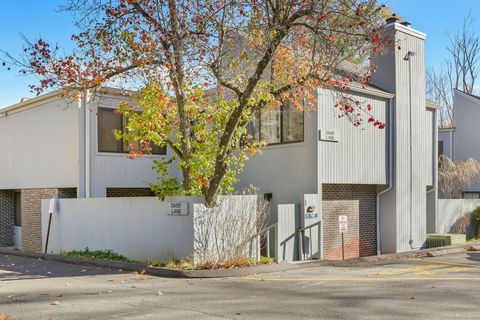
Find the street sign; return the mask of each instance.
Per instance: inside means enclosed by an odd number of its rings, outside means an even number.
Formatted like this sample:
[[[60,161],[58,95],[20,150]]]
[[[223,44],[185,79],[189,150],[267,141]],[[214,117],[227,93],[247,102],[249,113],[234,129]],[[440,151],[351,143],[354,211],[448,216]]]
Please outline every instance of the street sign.
[[[346,233],[348,230],[348,219],[346,215],[340,215],[339,218],[339,232],[342,233]]]
[[[186,216],[189,214],[188,209],[188,202],[171,202],[169,203],[170,207],[169,209],[168,215],[181,216]]]
[[[348,217],[345,215],[341,215],[338,217],[339,223],[339,232],[341,233],[342,245],[342,262],[345,258],[345,252],[344,239],[344,235],[348,230]]]
[[[319,140],[321,141],[334,142],[338,142],[339,140],[338,134],[333,130],[319,130]]]

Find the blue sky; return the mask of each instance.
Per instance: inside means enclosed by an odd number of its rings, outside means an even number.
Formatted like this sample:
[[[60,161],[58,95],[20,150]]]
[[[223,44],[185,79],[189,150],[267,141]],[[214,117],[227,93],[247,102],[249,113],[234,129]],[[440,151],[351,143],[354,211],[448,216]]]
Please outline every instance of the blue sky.
[[[58,6],[66,0],[16,0],[14,1],[2,1],[0,13],[0,49],[7,51],[15,55],[21,54],[23,43],[19,34],[23,34],[29,39],[36,39],[40,36],[49,42],[59,44],[68,50],[71,46],[70,35],[76,31],[69,15],[58,11]],[[386,4],[392,7],[394,11],[412,23],[412,27],[427,34],[426,53],[426,62],[428,67],[439,65],[447,54],[445,47],[448,43],[447,31],[453,33],[461,27],[464,18],[470,12],[475,21],[475,28],[480,31],[480,0],[383,0]],[[16,72],[0,68],[0,108],[8,106],[19,101],[21,97],[32,96],[27,85],[37,82],[35,78],[19,76]]]

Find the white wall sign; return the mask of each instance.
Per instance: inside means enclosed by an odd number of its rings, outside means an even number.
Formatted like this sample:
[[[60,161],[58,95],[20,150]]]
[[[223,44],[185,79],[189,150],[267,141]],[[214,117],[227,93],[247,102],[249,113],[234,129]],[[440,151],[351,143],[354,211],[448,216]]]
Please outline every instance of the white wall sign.
[[[334,142],[338,142],[339,140],[338,136],[334,130],[319,130],[319,140],[322,141]]]
[[[318,219],[319,215],[319,212],[317,208],[318,200],[318,196],[315,194],[305,194],[304,197],[304,215],[305,219]]]
[[[168,213],[168,215],[186,216],[189,214],[188,209],[188,202],[170,202],[169,205],[170,209]]]
[[[346,215],[340,215],[339,218],[339,232],[342,233],[346,233],[348,230],[348,219]]]

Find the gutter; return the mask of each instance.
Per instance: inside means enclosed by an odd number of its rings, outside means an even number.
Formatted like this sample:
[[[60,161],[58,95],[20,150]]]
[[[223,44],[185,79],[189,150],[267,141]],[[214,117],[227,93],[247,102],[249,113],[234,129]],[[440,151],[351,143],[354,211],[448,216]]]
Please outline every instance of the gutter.
[[[389,128],[388,135],[389,133],[388,152],[388,156],[389,160],[388,167],[389,172],[388,183],[388,187],[377,194],[376,201],[376,210],[377,232],[377,255],[382,255],[381,240],[381,223],[380,225],[381,220],[380,199],[381,196],[392,190],[394,186],[393,181],[393,133],[394,135],[393,126],[393,99],[389,99],[388,116]]]

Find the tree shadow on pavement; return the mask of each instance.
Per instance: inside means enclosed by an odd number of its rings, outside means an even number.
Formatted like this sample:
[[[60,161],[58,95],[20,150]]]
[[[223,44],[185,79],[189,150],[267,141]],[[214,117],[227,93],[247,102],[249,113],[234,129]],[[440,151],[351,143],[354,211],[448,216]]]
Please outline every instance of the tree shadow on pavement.
[[[467,258],[468,260],[476,262],[480,262],[480,252],[467,252],[468,257]]]
[[[97,275],[116,274],[129,273],[124,271],[97,267],[93,266],[78,265],[52,261],[47,261],[42,259],[8,255],[0,255],[0,281],[15,280],[50,277],[65,277],[86,276]]]

